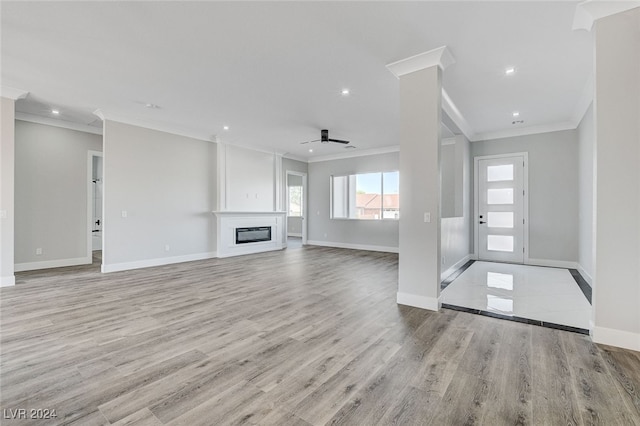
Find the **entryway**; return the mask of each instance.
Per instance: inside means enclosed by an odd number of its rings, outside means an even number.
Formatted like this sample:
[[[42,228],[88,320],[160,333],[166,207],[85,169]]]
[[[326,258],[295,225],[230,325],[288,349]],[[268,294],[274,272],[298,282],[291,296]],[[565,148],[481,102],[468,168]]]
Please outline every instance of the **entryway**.
[[[296,247],[301,246],[307,243],[307,222],[305,217],[307,209],[307,173],[286,170],[286,193],[287,231],[287,246]]]

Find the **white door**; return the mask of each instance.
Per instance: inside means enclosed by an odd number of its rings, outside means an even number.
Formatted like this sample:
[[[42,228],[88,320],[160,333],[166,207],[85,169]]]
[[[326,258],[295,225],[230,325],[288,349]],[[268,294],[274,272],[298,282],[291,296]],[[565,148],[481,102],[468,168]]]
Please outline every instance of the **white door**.
[[[525,168],[525,155],[484,159],[477,159],[477,197],[478,201],[476,215],[477,222],[478,254],[480,260],[504,262],[524,263],[525,233],[525,195],[524,190]]]

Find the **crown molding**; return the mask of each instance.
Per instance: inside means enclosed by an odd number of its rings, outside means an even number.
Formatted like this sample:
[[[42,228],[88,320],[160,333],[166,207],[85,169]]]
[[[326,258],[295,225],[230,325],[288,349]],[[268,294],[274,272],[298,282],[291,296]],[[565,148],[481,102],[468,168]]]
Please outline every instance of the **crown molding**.
[[[20,112],[15,112],[15,119],[27,122],[67,129],[99,135],[103,135],[102,128],[98,128],[84,124],[78,123],[46,117]]]
[[[475,133],[467,121],[463,116],[448,94],[443,87],[442,92],[442,108],[449,117],[469,140],[473,140]]]
[[[143,120],[134,118],[97,109],[92,113],[104,121],[112,121],[162,132],[190,138],[213,143],[217,142],[211,140],[211,135],[199,132],[195,132],[191,130],[165,124],[149,120]]]
[[[568,130],[575,130],[577,127],[573,121],[524,127],[519,128],[493,132],[488,132],[476,134],[474,139],[470,140],[472,142],[500,139],[512,137],[525,136],[544,133]]]
[[[621,1],[603,0],[588,0],[578,4],[574,15],[573,30],[582,30],[591,31],[593,26],[594,22],[602,18],[636,8],[640,6],[640,0],[625,0]]]
[[[385,147],[362,150],[355,152],[349,152],[341,154],[337,154],[327,155],[309,158],[307,161],[309,163],[344,159],[351,158],[374,155],[397,152],[401,151],[399,145]]]
[[[395,75],[398,78],[404,75],[434,66],[438,66],[443,69],[456,62],[446,45],[438,48],[403,59],[386,65],[389,71]]]
[[[302,157],[287,153],[285,153],[284,155],[283,153],[283,158],[297,161],[301,162],[308,163],[308,159],[303,157]]]
[[[24,90],[10,87],[6,86],[0,86],[0,97],[10,99],[15,101],[19,99],[25,98],[29,92]]]

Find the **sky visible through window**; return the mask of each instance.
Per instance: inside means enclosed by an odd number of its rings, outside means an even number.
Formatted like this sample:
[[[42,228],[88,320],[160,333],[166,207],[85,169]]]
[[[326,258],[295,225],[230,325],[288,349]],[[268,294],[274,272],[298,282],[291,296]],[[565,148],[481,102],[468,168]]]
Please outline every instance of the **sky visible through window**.
[[[369,173],[367,174],[361,174],[357,175],[357,186],[359,191],[364,191],[364,193],[380,193],[380,173]],[[399,172],[389,172],[384,174],[384,194],[399,194]]]

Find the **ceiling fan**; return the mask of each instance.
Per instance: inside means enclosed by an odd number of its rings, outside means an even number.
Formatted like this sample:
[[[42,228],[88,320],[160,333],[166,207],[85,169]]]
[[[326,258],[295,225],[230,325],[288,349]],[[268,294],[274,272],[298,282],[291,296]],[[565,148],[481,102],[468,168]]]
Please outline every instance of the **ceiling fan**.
[[[327,143],[331,142],[336,143],[345,144],[345,145],[350,143],[349,141],[336,139],[329,138],[329,131],[326,129],[322,129],[321,132],[321,137],[320,139],[303,142],[300,144],[304,144],[316,142]]]

